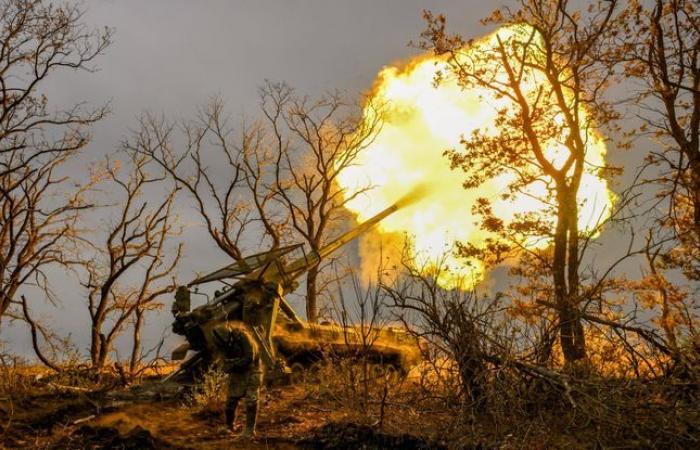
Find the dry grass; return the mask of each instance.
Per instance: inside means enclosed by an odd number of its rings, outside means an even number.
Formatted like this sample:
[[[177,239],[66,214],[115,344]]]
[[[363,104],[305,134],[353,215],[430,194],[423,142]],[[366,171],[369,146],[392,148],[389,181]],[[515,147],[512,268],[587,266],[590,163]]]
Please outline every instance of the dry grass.
[[[455,380],[432,372],[429,363],[418,367],[405,379],[378,376],[369,369],[367,378],[362,362],[350,360],[330,360],[317,367],[317,371],[301,384],[264,389],[261,402],[260,431],[267,446],[283,445],[294,449],[293,442],[315,436],[329,423],[335,424],[330,430],[345,438],[341,430],[354,430],[350,424],[362,425],[354,431],[373,430],[381,436],[401,436],[407,433],[433,446],[443,445],[448,448],[514,449],[519,448],[693,448],[697,445],[700,416],[697,382],[680,377],[656,380],[634,381],[590,376],[582,380],[571,379],[569,394],[544,380],[532,378],[504,369],[492,372],[485,386],[484,400],[478,407],[465,402],[456,390]],[[208,372],[201,384],[186,396],[161,398],[129,397],[129,389],[108,384],[105,376],[99,383],[80,373],[52,377],[39,368],[23,366],[19,363],[14,367],[6,365],[0,376],[0,418],[3,426],[0,444],[8,448],[56,448],[57,442],[78,442],[95,438],[99,434],[80,431],[82,425],[113,429],[126,436],[137,426],[145,428],[152,436],[177,447],[210,449],[229,448],[230,438],[220,431],[226,388],[226,376],[219,372]],[[57,389],[59,379],[62,384],[75,380],[74,390]],[[120,393],[118,403],[108,399],[114,391]],[[92,415],[96,417],[78,424],[73,423]]]
[[[344,421],[368,425],[385,433],[396,436],[406,433],[420,437],[435,445],[442,443],[451,448],[517,449],[524,448],[695,448],[700,438],[700,407],[698,385],[689,380],[673,379],[636,381],[591,376],[584,379],[570,379],[569,393],[545,380],[524,376],[517,372],[505,370],[494,371],[485,383],[484,400],[477,405],[468,403],[456,390],[457,383],[448,377],[438,376],[426,364],[413,370],[408,378],[391,382],[381,377],[370,379],[367,391],[363,383],[362,364],[349,361],[323,364],[320,368],[318,378],[304,385],[306,407],[316,407],[342,414]]]
[[[190,404],[201,411],[219,414],[224,411],[228,390],[228,375],[223,371],[216,369],[211,369],[202,376],[201,382],[195,385],[190,395]]]

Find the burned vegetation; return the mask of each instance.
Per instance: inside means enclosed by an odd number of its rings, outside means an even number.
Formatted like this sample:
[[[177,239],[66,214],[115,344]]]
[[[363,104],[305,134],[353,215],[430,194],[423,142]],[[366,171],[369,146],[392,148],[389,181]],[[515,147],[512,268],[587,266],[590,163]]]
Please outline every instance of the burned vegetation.
[[[101,58],[108,58],[114,30],[91,28],[80,5],[42,0],[0,0],[0,437],[1,448],[221,449],[226,448],[332,449],[693,448],[700,446],[700,347],[698,301],[700,274],[700,10],[696,2],[680,0],[587,2],[583,11],[565,0],[520,0],[482,20],[489,32],[451,33],[446,17],[426,11],[415,58],[381,70],[374,86],[358,101],[334,91],[317,97],[303,96],[285,83],[263,82],[253,120],[235,121],[223,98],[213,98],[188,119],[144,112],[105,159],[91,157],[93,126],[109,121],[109,106],[58,102],[46,82],[96,71]],[[69,301],[86,314],[69,333],[56,327],[47,311]],[[210,256],[209,248],[226,256],[223,268],[201,257],[193,268],[187,251]],[[4,341],[22,331],[31,355]],[[167,325],[167,335],[153,342],[148,326]],[[87,348],[76,348],[74,336],[84,336]]]

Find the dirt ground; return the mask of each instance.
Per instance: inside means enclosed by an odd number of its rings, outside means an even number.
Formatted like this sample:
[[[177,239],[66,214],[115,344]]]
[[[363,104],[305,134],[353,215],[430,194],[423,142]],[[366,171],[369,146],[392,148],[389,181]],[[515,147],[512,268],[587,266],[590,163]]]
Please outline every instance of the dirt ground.
[[[101,392],[90,392],[47,386],[33,394],[0,398],[0,419],[3,426],[0,438],[0,448],[93,449],[103,448],[118,449],[269,449],[394,448],[423,449],[439,447],[414,436],[377,431],[376,427],[360,424],[356,412],[330,407],[311,395],[302,385],[269,388],[264,391],[258,425],[258,437],[252,442],[237,442],[223,427],[223,418],[220,412],[193,407],[182,397],[160,388],[156,381],[142,386]],[[237,428],[242,428],[244,417],[239,413]]]
[[[446,406],[440,398],[428,396],[410,376],[397,382],[390,391],[378,389],[365,398],[361,390],[344,391],[339,370],[315,379],[281,387],[264,388],[261,397],[258,437],[252,442],[237,442],[223,426],[223,391],[217,388],[211,390],[215,395],[202,402],[196,394],[206,383],[199,384],[193,392],[174,382],[164,383],[155,378],[119,388],[114,382],[69,376],[54,380],[37,379],[37,374],[8,375],[0,373],[0,449],[322,449],[467,449],[471,450],[627,448],[697,448],[699,418],[694,386],[688,385],[685,392],[666,385],[580,385],[575,402],[580,409],[572,410],[565,397],[544,385],[532,385],[530,390],[514,390],[499,394],[518,395],[517,401],[507,397],[494,397],[489,409],[480,414],[463,414],[454,406]],[[240,413],[236,431],[241,430],[245,418]]]

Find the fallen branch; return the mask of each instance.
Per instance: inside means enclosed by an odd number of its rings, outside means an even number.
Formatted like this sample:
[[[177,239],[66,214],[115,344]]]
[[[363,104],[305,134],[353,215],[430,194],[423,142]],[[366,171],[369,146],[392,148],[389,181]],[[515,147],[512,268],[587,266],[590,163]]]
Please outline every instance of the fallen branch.
[[[97,416],[93,414],[76,420],[72,422],[73,425],[77,425],[91,420],[95,418]]]
[[[49,381],[48,385],[57,390],[65,392],[78,392],[82,393],[87,392],[91,392],[91,390],[87,388],[80,387],[74,386],[61,385],[56,383],[50,382]]]

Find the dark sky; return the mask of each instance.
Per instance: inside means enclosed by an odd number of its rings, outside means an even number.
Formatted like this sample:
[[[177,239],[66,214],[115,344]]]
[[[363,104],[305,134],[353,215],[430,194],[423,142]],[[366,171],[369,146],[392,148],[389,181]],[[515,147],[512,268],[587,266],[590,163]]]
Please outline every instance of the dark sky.
[[[163,0],[136,1],[128,0],[93,0],[88,3],[87,23],[116,27],[115,43],[100,61],[101,73],[71,78],[54,98],[68,102],[83,98],[95,102],[111,98],[115,114],[96,129],[95,151],[109,148],[133,121],[134,116],[145,109],[186,115],[212,95],[222,95],[234,112],[256,113],[256,88],[266,79],[286,81],[309,95],[320,94],[325,90],[338,89],[352,93],[366,90],[382,66],[416,53],[407,43],[417,39],[423,27],[422,10],[429,9],[447,14],[453,27],[467,35],[478,35],[484,31],[478,21],[494,7],[496,3],[475,1],[355,0],[351,1],[317,0],[242,1],[238,0],[199,1]]]
[[[93,0],[83,3],[87,10],[84,21],[94,27],[108,26],[116,28],[115,42],[98,61],[100,72],[93,74],[72,74],[53,81],[47,88],[49,97],[54,103],[68,105],[82,100],[97,105],[110,100],[113,113],[94,128],[94,139],[84,160],[95,161],[116,150],[119,142],[136,124],[136,117],[146,109],[173,117],[188,117],[211,96],[219,95],[227,102],[229,113],[255,116],[257,112],[257,88],[266,79],[287,82],[303,93],[313,96],[335,88],[354,96],[370,88],[376,74],[383,66],[419,53],[409,42],[417,40],[424,26],[422,10],[447,14],[449,27],[468,38],[487,33],[479,21],[501,3],[473,0],[448,1],[384,0],[188,0]],[[57,308],[38,309],[38,313],[62,333],[72,332],[71,338],[81,351],[88,346],[88,319],[83,292],[66,282],[57,288],[62,300]],[[214,248],[189,245],[181,274],[187,280],[195,270],[206,270],[227,262]],[[17,354],[29,354],[26,329],[12,327],[3,329],[3,338]],[[151,316],[148,332],[152,342],[170,325],[170,315]]]

